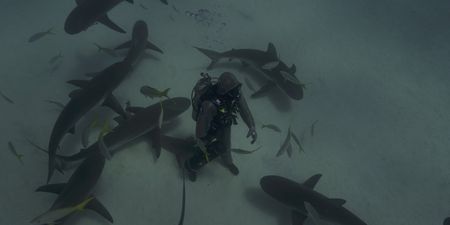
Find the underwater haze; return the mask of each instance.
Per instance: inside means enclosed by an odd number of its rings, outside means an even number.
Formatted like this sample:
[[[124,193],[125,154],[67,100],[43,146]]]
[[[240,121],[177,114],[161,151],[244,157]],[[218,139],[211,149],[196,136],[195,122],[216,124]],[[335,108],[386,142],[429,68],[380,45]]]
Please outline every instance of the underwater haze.
[[[31,220],[49,209],[55,200],[55,194],[35,192],[38,187],[46,184],[49,155],[29,144],[28,139],[47,150],[51,132],[63,106],[70,101],[69,93],[78,88],[66,81],[91,79],[85,74],[101,71],[112,64],[124,59],[128,50],[112,51],[115,47],[131,39],[134,22],[142,19],[148,26],[148,40],[163,50],[163,54],[147,49],[146,54],[113,93],[120,104],[146,107],[159,102],[159,97],[149,98],[140,93],[141,87],[147,85],[159,90],[170,88],[167,96],[191,98],[191,91],[203,72],[216,77],[226,71],[233,73],[242,84],[242,91],[256,124],[257,140],[253,145],[247,136],[248,128],[239,116],[237,125],[232,126],[231,147],[250,151],[260,148],[252,153],[233,152],[233,159],[240,172],[236,177],[215,159],[199,171],[195,183],[186,178],[186,195],[184,224],[209,225],[251,224],[268,225],[290,225],[292,207],[276,200],[261,189],[260,178],[276,174],[301,184],[315,174],[323,174],[314,190],[328,197],[347,200],[343,206],[369,225],[440,225],[450,214],[450,45],[450,2],[435,0],[351,0],[345,1],[323,0],[184,0],[169,0],[167,5],[157,0],[134,0],[133,4],[124,0],[108,11],[108,17],[127,32],[122,34],[98,22],[76,34],[68,34],[64,28],[66,19],[77,3],[73,0],[43,0],[39,1],[1,0],[0,5],[0,72],[1,146],[0,224],[9,225],[29,224]],[[146,135],[123,148],[106,163],[93,192],[112,216],[116,225],[178,224],[182,205],[183,177],[174,154],[163,149],[160,157],[156,160],[154,147]],[[235,49],[267,50],[270,42],[275,47],[278,59],[290,68],[293,64],[304,95],[299,100],[290,98],[277,84],[257,98],[250,95],[265,84],[268,78],[239,60],[223,60],[211,69],[206,69],[212,60],[194,47],[223,52]],[[67,134],[62,140],[57,154],[68,155],[79,152],[82,147],[83,130],[97,121],[89,137],[90,144],[94,143],[105,122],[117,126],[113,119],[117,115],[108,108],[95,106],[75,125],[75,134]],[[164,133],[173,137],[185,138],[194,135],[196,125],[189,109],[181,115],[177,125]],[[87,209],[70,217],[64,224],[98,225],[111,223]],[[77,167],[63,173],[55,172],[50,183],[65,183]],[[291,138],[287,152],[279,151],[290,132],[298,137],[299,145]],[[315,224],[308,219],[304,224]],[[98,46],[107,48],[99,51]]]

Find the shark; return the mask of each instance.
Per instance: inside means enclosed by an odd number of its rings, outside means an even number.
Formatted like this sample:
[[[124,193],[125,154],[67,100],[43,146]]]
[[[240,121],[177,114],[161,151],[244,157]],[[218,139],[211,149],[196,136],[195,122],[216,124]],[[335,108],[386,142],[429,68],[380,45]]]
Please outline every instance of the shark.
[[[299,225],[303,225],[309,214],[308,211],[305,207],[305,203],[308,203],[309,209],[314,208],[320,216],[330,221],[347,225],[368,225],[358,217],[343,206],[346,201],[342,199],[330,198],[314,190],[315,185],[317,184],[322,175],[320,174],[316,174],[308,179],[303,183],[301,184],[286,178],[280,176],[272,175],[262,177],[260,181],[260,185],[263,191],[278,201],[291,208],[292,208],[292,224]]]
[[[190,99],[182,97],[176,97],[174,98],[168,99],[152,105],[145,107],[130,106],[125,109],[132,114],[127,120],[122,117],[116,117],[115,119],[118,123],[118,125],[112,129],[112,131],[104,135],[102,139],[82,150],[78,153],[68,156],[57,155],[57,166],[58,170],[63,170],[69,167],[68,165],[82,160],[90,155],[99,152],[106,156],[114,154],[123,148],[127,144],[142,136],[149,138],[152,142],[153,147],[156,149],[156,157],[160,156],[162,143],[167,144],[167,138],[161,137],[161,131],[159,123],[159,119],[163,108],[162,122],[167,122],[174,119],[190,108]]]
[[[89,80],[71,80],[67,82],[80,88],[75,90],[69,94],[70,100],[65,106],[59,115],[54,125],[51,133],[48,147],[49,155],[49,161],[47,183],[49,182],[54,171],[55,167],[55,155],[61,141],[66,133],[74,133],[76,123],[93,108],[100,104],[108,107],[112,109],[120,115],[127,118],[128,114],[123,109],[118,100],[114,97],[112,93],[124,80],[132,69],[131,65],[127,62],[118,62],[111,65],[105,69],[96,76]]]
[[[276,49],[273,43],[269,43],[266,51],[254,49],[234,49],[223,52],[218,52],[213,50],[196,47],[193,47],[211,59],[211,61],[207,68],[209,71],[223,59],[233,60],[234,59],[240,60],[243,66],[250,66],[258,71],[259,73],[264,75],[267,81],[261,88],[252,94],[252,97],[257,97],[261,96],[268,91],[277,86],[287,94],[291,98],[297,100],[301,100],[303,97],[304,84],[300,82],[296,76],[295,77],[296,68],[295,64],[289,67],[285,63],[280,60]]]
[[[121,33],[125,33],[127,32],[112,21],[109,18],[107,14],[110,10],[120,3],[124,1],[124,0],[76,0],[77,5],[70,13],[66,19],[64,27],[65,32],[69,34],[77,34],[89,28],[93,24],[98,22],[110,28],[111,29]],[[126,0],[126,1],[133,4],[133,0]]]
[[[46,192],[59,195],[58,196],[48,211],[32,220],[31,223],[36,225],[53,224],[63,224],[66,220],[77,212],[86,209],[96,212],[110,222],[113,223],[113,219],[108,211],[98,199],[94,197],[93,190],[99,179],[103,170],[105,163],[105,157],[99,152],[95,154],[92,154],[84,160],[71,176],[66,183],[47,184],[36,189],[37,192]]]
[[[131,63],[132,65],[138,62],[140,58],[144,55],[146,49],[151,49],[160,53],[164,53],[161,49],[152,43],[148,41],[148,27],[145,21],[139,20],[133,25],[132,39],[116,47],[115,50],[123,49],[125,48],[129,48],[128,53],[124,60]]]

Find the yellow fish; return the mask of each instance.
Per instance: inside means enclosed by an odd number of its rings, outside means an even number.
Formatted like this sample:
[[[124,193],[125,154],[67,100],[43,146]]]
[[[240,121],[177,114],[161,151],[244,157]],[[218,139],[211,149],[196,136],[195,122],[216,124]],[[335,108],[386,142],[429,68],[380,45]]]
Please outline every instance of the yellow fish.
[[[58,223],[58,221],[67,216],[76,212],[78,212],[84,210],[86,206],[93,198],[94,197],[89,197],[82,202],[74,206],[70,207],[51,210],[48,211],[32,220],[31,223],[37,225],[44,225],[42,224],[54,225]]]

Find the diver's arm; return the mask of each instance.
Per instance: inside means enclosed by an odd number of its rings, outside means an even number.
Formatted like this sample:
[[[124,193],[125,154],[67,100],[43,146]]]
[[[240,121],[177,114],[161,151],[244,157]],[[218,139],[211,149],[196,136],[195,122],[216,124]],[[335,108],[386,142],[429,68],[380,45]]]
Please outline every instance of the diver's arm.
[[[245,99],[243,95],[240,95],[239,104],[239,111],[241,116],[243,120],[246,124],[249,129],[249,131],[247,135],[247,137],[252,137],[252,145],[256,140],[257,136],[255,127],[255,123],[253,117]]]
[[[206,137],[210,128],[212,120],[217,113],[217,108],[212,102],[208,101],[204,101],[201,106],[200,109],[196,125],[196,137],[201,139],[202,138]]]

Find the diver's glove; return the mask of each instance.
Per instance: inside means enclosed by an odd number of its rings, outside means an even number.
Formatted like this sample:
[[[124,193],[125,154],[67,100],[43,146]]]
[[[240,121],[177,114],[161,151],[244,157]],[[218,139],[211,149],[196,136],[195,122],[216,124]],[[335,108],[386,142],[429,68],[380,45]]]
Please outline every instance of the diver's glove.
[[[246,137],[247,137],[247,138],[251,136],[252,139],[251,144],[252,144],[256,141],[257,137],[257,135],[256,131],[254,127],[250,128],[249,129],[249,130]]]

